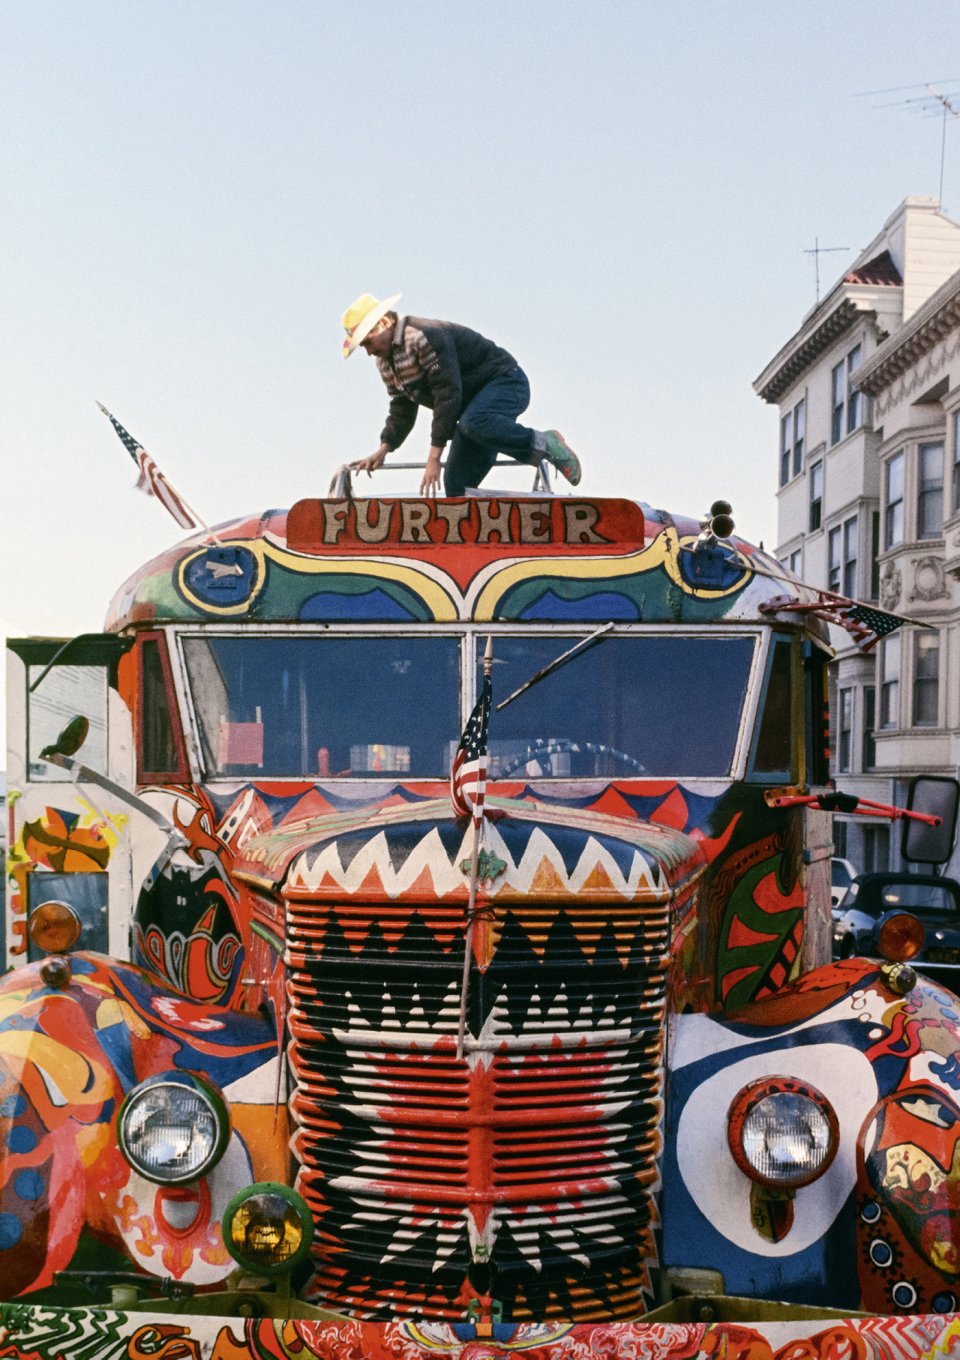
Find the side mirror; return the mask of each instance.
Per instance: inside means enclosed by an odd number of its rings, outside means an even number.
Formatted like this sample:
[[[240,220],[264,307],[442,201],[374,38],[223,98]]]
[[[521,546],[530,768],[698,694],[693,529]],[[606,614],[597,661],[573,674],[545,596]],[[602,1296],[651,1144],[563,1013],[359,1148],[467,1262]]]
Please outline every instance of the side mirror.
[[[934,826],[908,818],[904,819],[901,852],[902,858],[907,862],[941,866],[949,860],[955,844],[960,793],[960,784],[955,778],[946,776],[915,776],[910,783],[907,801],[907,809],[940,817],[940,825]]]
[[[89,721],[85,716],[77,715],[70,720],[60,733],[54,744],[43,748],[40,753],[40,758],[48,760],[52,757],[72,757],[85,742],[89,732]]]

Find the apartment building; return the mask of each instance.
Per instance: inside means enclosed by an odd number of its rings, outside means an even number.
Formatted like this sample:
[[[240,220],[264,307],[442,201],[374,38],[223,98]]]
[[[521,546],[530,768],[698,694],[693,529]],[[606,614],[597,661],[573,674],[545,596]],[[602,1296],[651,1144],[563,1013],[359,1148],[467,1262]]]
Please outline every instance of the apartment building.
[[[903,802],[908,777],[917,772],[956,774],[960,756],[960,428],[960,225],[944,214],[934,198],[905,198],[875,237],[756,379],[755,391],[780,411],[777,457],[778,557],[805,581],[929,623],[932,627],[904,627],[864,656],[841,629],[831,630],[837,654],[832,671],[832,757],[838,788],[880,802]],[[899,865],[899,828],[878,818],[836,818],[836,848],[862,871]]]

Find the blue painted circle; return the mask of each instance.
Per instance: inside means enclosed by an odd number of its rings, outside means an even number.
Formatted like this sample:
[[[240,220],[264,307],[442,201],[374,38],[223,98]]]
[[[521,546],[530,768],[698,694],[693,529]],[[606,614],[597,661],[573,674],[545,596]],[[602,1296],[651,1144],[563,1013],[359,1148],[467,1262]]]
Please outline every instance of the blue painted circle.
[[[247,603],[256,588],[259,570],[256,557],[250,550],[239,545],[210,546],[188,562],[184,569],[183,576],[185,588],[205,605],[217,608],[233,608]]]
[[[11,1093],[4,1098],[0,1104],[0,1115],[10,1118],[15,1118],[25,1112],[27,1105],[25,1098],[18,1093]]]
[[[863,1221],[867,1223],[874,1223],[881,1217],[881,1208],[875,1201],[868,1201],[861,1208],[860,1215]]]
[[[23,1170],[16,1175],[14,1182],[14,1188],[17,1195],[23,1200],[32,1201],[39,1199],[44,1193],[44,1179],[36,1170]]]
[[[13,1248],[19,1243],[23,1230],[23,1226],[18,1218],[8,1213],[0,1213],[0,1250]]]
[[[885,1240],[877,1238],[871,1242],[869,1248],[869,1255],[873,1264],[882,1269],[890,1266],[893,1260],[893,1250]]]
[[[900,1281],[892,1289],[892,1299],[898,1308],[912,1308],[917,1300],[917,1292],[915,1287],[907,1281]]]
[[[15,1126],[10,1130],[7,1140],[7,1144],[11,1152],[20,1153],[26,1153],[32,1151],[36,1146],[37,1141],[36,1136],[30,1128],[23,1126]]]
[[[957,1307],[957,1298],[955,1294],[949,1291],[945,1291],[936,1294],[932,1300],[932,1308],[934,1312],[941,1313],[947,1313],[956,1311]]]

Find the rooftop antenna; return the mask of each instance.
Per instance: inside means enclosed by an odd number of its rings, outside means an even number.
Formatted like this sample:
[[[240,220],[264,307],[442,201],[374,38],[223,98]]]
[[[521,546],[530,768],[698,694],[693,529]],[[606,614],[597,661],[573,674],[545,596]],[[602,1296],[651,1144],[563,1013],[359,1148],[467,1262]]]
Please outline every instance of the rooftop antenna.
[[[951,96],[941,93],[932,85],[927,85],[931,95],[942,107],[942,124],[940,170],[938,193],[938,204],[942,211],[943,205],[942,199],[945,153],[946,131],[948,117],[960,117],[960,109],[951,102]]]
[[[819,247],[819,238],[815,236],[815,246],[811,249],[805,249],[803,253],[814,256],[815,268],[816,290],[816,302],[819,303],[820,299],[820,283],[819,260],[820,255],[826,253],[845,252],[849,250],[849,247]]]
[[[937,200],[938,208],[943,211],[943,187],[947,122],[951,118],[960,118],[960,90],[946,90],[937,86],[944,87],[958,84],[957,77],[949,80],[897,87],[861,93],[868,95],[879,95],[908,93],[905,98],[875,105],[874,108],[898,108],[927,117],[937,117],[941,119],[941,146],[939,182]]]

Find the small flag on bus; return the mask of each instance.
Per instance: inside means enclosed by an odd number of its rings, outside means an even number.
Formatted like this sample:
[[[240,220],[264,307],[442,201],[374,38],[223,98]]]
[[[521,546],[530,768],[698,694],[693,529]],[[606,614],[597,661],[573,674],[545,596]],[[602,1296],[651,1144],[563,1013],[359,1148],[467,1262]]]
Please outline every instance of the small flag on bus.
[[[489,642],[484,660],[484,674],[480,696],[469,718],[455,753],[451,773],[451,799],[455,815],[459,817],[470,816],[478,823],[482,817],[485,795],[489,716],[492,699],[492,650]]]
[[[159,468],[154,460],[145,450],[101,403],[97,402],[98,407],[108,418],[139,469],[139,477],[135,488],[154,497],[162,503],[180,527],[186,529],[197,528],[197,521],[182,498]]]
[[[759,606],[762,613],[788,612],[806,614],[843,629],[849,633],[858,649],[865,655],[882,639],[906,624],[924,627],[931,627],[925,621],[901,616],[846,596],[814,587],[806,587],[816,593],[814,600],[798,600],[788,596],[779,596]]]

